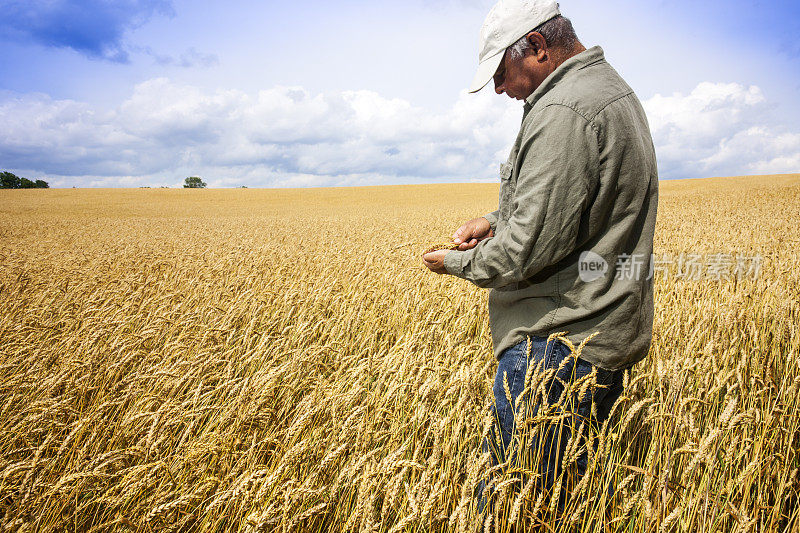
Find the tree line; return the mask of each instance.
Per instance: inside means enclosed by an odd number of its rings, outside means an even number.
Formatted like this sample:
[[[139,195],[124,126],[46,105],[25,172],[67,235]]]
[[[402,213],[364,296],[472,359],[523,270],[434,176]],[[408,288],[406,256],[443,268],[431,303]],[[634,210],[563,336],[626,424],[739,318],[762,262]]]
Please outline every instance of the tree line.
[[[0,174],[0,188],[5,189],[49,188],[49,184],[45,181],[38,179],[34,181],[16,175],[7,171],[2,171]],[[207,184],[199,176],[186,177],[183,188],[206,188]]]
[[[26,178],[17,176],[10,172],[4,171],[0,173],[0,188],[6,189],[35,188],[49,188],[48,182],[38,179],[33,181]]]

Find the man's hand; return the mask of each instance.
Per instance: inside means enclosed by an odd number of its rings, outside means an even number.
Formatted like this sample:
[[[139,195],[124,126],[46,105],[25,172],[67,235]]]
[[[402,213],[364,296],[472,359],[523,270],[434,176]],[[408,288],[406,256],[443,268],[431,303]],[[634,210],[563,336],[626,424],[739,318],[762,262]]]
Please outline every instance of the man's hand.
[[[487,238],[495,236],[488,221],[485,217],[479,217],[465,222],[453,235],[454,244],[458,244],[458,250],[464,251],[472,248],[476,246],[478,242]]]
[[[471,220],[465,223],[453,233],[453,244],[458,245],[457,250],[463,251],[473,248],[478,242],[494,235],[488,220],[482,216]],[[450,250],[439,250],[427,253],[422,256],[423,262],[427,268],[436,273],[443,274],[448,273],[444,265],[444,257]]]
[[[437,250],[423,255],[422,257],[424,265],[433,272],[440,274],[446,274],[448,273],[444,265],[444,256],[451,251],[449,250]]]

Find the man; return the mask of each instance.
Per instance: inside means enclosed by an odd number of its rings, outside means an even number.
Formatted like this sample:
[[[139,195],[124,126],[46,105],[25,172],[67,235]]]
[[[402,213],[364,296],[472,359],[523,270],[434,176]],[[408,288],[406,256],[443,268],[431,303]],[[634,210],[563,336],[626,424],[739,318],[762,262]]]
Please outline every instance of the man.
[[[560,15],[558,4],[551,0],[501,0],[490,12],[481,30],[479,65],[470,93],[478,91],[494,77],[495,92],[525,102],[522,124],[506,164],[501,165],[499,210],[464,223],[452,236],[458,249],[434,251],[423,256],[424,264],[435,273],[456,275],[483,288],[489,288],[489,315],[495,356],[498,360],[493,411],[500,428],[503,448],[491,450],[494,463],[504,462],[514,428],[514,402],[520,393],[529,364],[557,370],[559,379],[551,381],[549,400],[558,399],[563,386],[596,370],[597,390],[573,406],[567,429],[577,427],[581,418],[600,425],[621,393],[623,371],[646,356],[651,342],[653,311],[652,256],[658,192],[657,168],[652,139],[643,108],[632,90],[606,61],[601,47],[586,49],[579,41],[569,20]],[[537,443],[544,487],[552,487],[570,431],[561,431]],[[594,333],[576,361],[567,345],[548,335],[563,331],[575,346]],[[586,470],[586,454],[578,462],[578,475]],[[512,397],[509,403],[505,389],[506,384]],[[492,438],[482,443],[487,451]]]

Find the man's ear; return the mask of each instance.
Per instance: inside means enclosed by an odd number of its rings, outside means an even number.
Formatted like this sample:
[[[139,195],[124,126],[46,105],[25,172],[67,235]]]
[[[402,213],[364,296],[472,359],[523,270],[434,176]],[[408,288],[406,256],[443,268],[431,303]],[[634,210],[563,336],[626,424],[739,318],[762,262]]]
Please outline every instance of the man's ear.
[[[533,52],[537,57],[538,61],[544,61],[547,55],[547,44],[545,39],[540,33],[536,32],[530,32],[526,37],[532,48]]]

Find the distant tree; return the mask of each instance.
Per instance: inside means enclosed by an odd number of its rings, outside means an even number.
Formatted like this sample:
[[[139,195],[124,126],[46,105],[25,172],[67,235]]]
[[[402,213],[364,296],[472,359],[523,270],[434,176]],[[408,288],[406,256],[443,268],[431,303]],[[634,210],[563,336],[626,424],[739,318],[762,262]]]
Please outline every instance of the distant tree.
[[[185,182],[183,186],[185,188],[206,188],[207,184],[199,177],[195,176],[185,178]]]
[[[13,189],[20,188],[21,184],[21,178],[12,173],[5,171],[0,172],[0,188]]]
[[[48,183],[42,180],[37,180],[33,181],[26,178],[22,178],[12,173],[5,171],[0,172],[0,188],[14,189],[25,188],[49,188]]]

